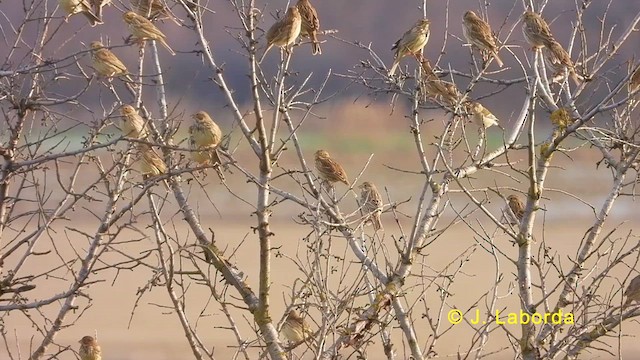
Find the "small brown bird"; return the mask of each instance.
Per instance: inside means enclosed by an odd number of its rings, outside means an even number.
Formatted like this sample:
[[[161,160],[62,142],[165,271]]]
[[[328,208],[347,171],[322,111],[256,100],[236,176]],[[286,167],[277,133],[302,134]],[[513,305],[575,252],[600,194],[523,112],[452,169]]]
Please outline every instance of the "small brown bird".
[[[574,64],[568,52],[555,40],[550,40],[543,49],[543,53],[545,62],[554,72],[554,79],[559,77],[564,78],[567,71],[574,82],[578,85],[581,83],[580,76],[576,73]]]
[[[365,214],[369,216],[369,219],[373,225],[375,231],[384,230],[380,220],[383,204],[383,200],[375,185],[369,182],[364,182],[358,187],[361,189],[360,198],[360,203]]]
[[[317,150],[315,153],[315,166],[318,171],[320,178],[324,181],[330,184],[337,182],[341,182],[349,186],[349,182],[346,173],[341,165],[331,158],[328,152],[324,150]]]
[[[624,293],[627,298],[622,308],[624,308],[630,305],[634,301],[640,301],[640,274],[632,279]]]
[[[631,92],[635,91],[639,86],[640,88],[640,68],[633,73],[633,74],[630,80],[629,87],[629,91]]]
[[[427,59],[423,57],[420,62],[423,72],[423,79],[432,81],[435,80],[439,80],[439,79],[430,63]]]
[[[97,24],[101,24],[103,22],[92,12],[90,4],[85,0],[59,0],[59,3],[63,10],[70,16],[78,13],[82,13],[88,20],[92,27]]]
[[[479,50],[488,52],[496,61],[501,68],[504,65],[502,61],[498,56],[498,50],[499,50],[489,24],[478,16],[474,11],[466,11],[463,17],[463,33],[467,41],[472,45],[478,48]]]
[[[547,46],[547,44],[554,40],[553,36],[549,27],[545,20],[537,13],[531,11],[527,11],[522,15],[523,21],[522,29],[524,37],[532,47],[533,50]]]
[[[289,312],[281,328],[281,332],[285,337],[289,341],[295,344],[300,343],[307,340],[313,335],[308,325],[302,317],[301,317],[296,310],[292,309]]]
[[[395,50],[394,55],[394,61],[389,71],[389,76],[393,75],[402,58],[408,55],[418,55],[426,45],[428,41],[430,33],[429,27],[430,23],[428,19],[420,19],[413,27],[405,32],[400,39],[395,42],[391,49],[391,50]]]
[[[179,25],[180,23],[171,12],[164,0],[130,0],[131,7],[137,14],[142,16],[152,21],[158,20],[169,19]]]
[[[137,149],[138,150],[137,163],[138,168],[142,176],[145,180],[164,174],[168,173],[168,168],[166,164],[159,154],[150,146],[146,144],[138,144]],[[170,191],[170,186],[166,179],[163,179],[163,183],[166,189]]]
[[[157,152],[150,146],[146,144],[139,144],[138,146],[139,156],[138,160],[141,173],[145,178],[157,176],[163,174],[167,173],[167,167],[165,163]]]
[[[260,60],[261,63],[268,51],[275,45],[285,49],[288,53],[290,45],[294,44],[301,31],[302,25],[302,20],[300,12],[297,7],[289,7],[284,17],[272,25],[268,31],[266,36],[267,40],[267,46]]]
[[[133,106],[129,105],[124,105],[120,108],[121,118],[121,129],[123,136],[128,137],[139,139],[143,139],[148,137],[149,133],[145,120],[139,115],[137,111]]]
[[[550,119],[553,124],[560,129],[565,129],[572,124],[573,124],[574,120],[571,115],[567,109],[562,107],[552,112],[550,116]]]
[[[90,43],[90,47],[92,50],[92,63],[94,69],[99,76],[110,78],[110,77],[125,76],[130,82],[131,80],[128,76],[128,72],[126,67],[115,54],[108,49],[99,41],[94,41]]]
[[[127,24],[132,35],[140,41],[145,40],[154,40],[160,42],[173,56],[175,53],[167,43],[166,40],[166,36],[150,21],[146,18],[137,14],[131,10],[123,14],[123,19]]]
[[[81,345],[79,349],[80,360],[101,360],[102,358],[101,348],[98,344],[96,340],[91,336],[84,336],[79,342]]]
[[[302,21],[301,26],[301,30],[300,35],[310,38],[312,43],[312,54],[315,55],[321,54],[320,44],[317,37],[317,32],[319,31],[320,27],[319,19],[316,10],[310,2],[309,0],[298,0],[296,6],[300,13]]]
[[[347,178],[347,174],[342,167],[334,160],[329,155],[329,153],[324,150],[319,150],[315,152],[315,164],[318,171],[318,175],[325,183],[331,184],[336,182],[340,182],[345,184],[345,185],[349,186],[349,179]]]
[[[221,162],[216,150],[222,139],[222,132],[218,125],[215,123],[207,113],[203,111],[200,111],[191,116],[196,122],[189,127],[190,141],[191,147],[201,151],[195,151],[191,153],[192,159],[201,164],[220,164]]]
[[[473,101],[467,104],[468,110],[471,115],[471,117],[475,124],[486,129],[492,126],[499,124],[498,118],[481,104],[478,102]]]
[[[457,88],[454,84],[442,80],[438,78],[430,64],[429,61],[423,58],[421,61],[421,66],[423,70],[422,79],[423,79],[421,88],[423,96],[437,103],[443,103],[450,106],[456,104],[460,94]]]
[[[517,195],[510,195],[507,197],[509,208],[515,217],[518,221],[522,220],[524,213],[525,208],[524,204]]]
[[[89,0],[91,3],[95,12],[96,17],[100,19],[102,22],[102,15],[103,7],[110,4],[112,0]]]

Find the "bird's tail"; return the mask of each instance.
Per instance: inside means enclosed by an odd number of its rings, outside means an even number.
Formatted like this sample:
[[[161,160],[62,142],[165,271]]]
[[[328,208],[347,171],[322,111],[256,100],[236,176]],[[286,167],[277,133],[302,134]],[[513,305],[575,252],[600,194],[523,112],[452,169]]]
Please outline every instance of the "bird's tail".
[[[168,45],[164,39],[158,39],[158,40],[171,54],[175,56],[176,54],[172,48]]]
[[[264,52],[260,58],[258,62],[259,64],[262,63],[262,62],[273,45],[273,44],[269,45],[268,45],[264,51]]]
[[[395,58],[393,63],[389,71],[389,76],[392,76],[395,72],[395,71],[399,64],[399,58]]]
[[[383,230],[383,228],[380,217],[380,212],[374,212],[376,213],[372,214],[371,219],[375,232]]]
[[[501,67],[501,69],[504,65],[503,61],[500,59],[497,53],[497,52],[493,54],[494,56],[494,58],[499,67]]]
[[[580,84],[584,81],[584,77],[580,76],[575,70],[576,69],[569,69],[569,74],[571,78],[577,86],[582,85]]]
[[[310,36],[312,43],[312,55],[319,55],[322,53],[321,50],[320,44],[317,38],[317,35],[315,31],[313,31],[310,35]]]

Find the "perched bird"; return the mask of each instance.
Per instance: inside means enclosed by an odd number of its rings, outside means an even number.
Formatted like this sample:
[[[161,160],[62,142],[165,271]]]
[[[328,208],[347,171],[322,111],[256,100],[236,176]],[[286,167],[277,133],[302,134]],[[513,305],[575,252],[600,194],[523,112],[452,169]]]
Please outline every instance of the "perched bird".
[[[555,40],[550,40],[543,49],[543,53],[545,62],[554,72],[554,79],[558,77],[564,77],[565,72],[568,72],[572,79],[576,84],[580,84],[581,82],[580,76],[576,73],[574,64],[568,52]]]
[[[639,88],[640,86],[640,68],[638,68],[633,74],[630,81],[629,86],[629,91],[632,92]]]
[[[439,80],[439,79],[430,63],[427,59],[423,57],[420,62],[423,74],[422,72],[423,79],[428,80]]]
[[[571,125],[574,121],[571,116],[569,112],[566,108],[561,107],[551,113],[550,118],[551,122],[557,127],[561,129],[564,129]]]
[[[126,67],[115,54],[108,49],[99,41],[94,41],[90,43],[90,47],[92,50],[92,63],[94,69],[99,76],[108,78],[112,77],[123,76],[127,77],[130,82],[131,80],[128,76],[128,72]]]
[[[632,279],[624,293],[627,298],[622,308],[624,308],[630,305],[634,301],[640,301],[640,274]]]
[[[138,150],[137,161],[138,168],[142,176],[145,180],[164,174],[168,173],[168,167],[160,155],[150,146],[146,144],[138,144],[137,149]],[[166,179],[163,179],[163,183],[166,189],[170,191],[170,186]]]
[[[272,25],[268,31],[266,36],[267,40],[267,46],[260,60],[261,63],[268,51],[275,45],[285,49],[285,51],[289,51],[289,46],[295,42],[301,31],[302,23],[301,13],[297,7],[289,7],[284,17]]]
[[[191,153],[193,160],[201,164],[220,164],[221,162],[217,153],[216,150],[222,139],[222,132],[218,125],[215,123],[207,113],[203,111],[200,111],[191,116],[196,122],[189,127],[190,141],[192,149],[201,151],[195,151]]]
[[[139,139],[143,139],[148,137],[149,133],[145,120],[140,116],[135,108],[130,105],[124,105],[120,108],[121,118],[121,129],[123,136]]]
[[[523,217],[525,208],[524,204],[517,195],[509,195],[507,198],[509,208],[517,220],[519,222]]]
[[[436,102],[440,101],[447,105],[455,105],[460,95],[457,88],[454,84],[442,80],[438,78],[430,64],[429,61],[423,58],[421,61],[421,66],[423,70],[422,79],[422,95]]]
[[[479,126],[485,129],[495,125],[499,124],[498,118],[487,109],[483,105],[478,102],[473,101],[467,104],[469,112],[473,121]]]
[[[395,50],[394,55],[394,61],[389,71],[389,76],[393,75],[400,61],[404,56],[411,55],[418,55],[426,45],[428,41],[430,32],[429,29],[430,22],[426,19],[420,19],[413,27],[405,32],[400,39],[395,42],[391,49],[391,50]]]
[[[173,56],[175,53],[167,43],[166,40],[166,36],[150,21],[146,18],[137,14],[131,10],[123,14],[123,20],[127,23],[131,34],[139,40],[154,40],[160,42]]]
[[[545,47],[554,40],[553,36],[549,27],[545,20],[537,13],[531,11],[527,11],[522,15],[523,21],[522,30],[525,38],[535,51],[536,49]]]
[[[140,171],[143,177],[152,177],[167,173],[167,167],[165,163],[157,152],[150,146],[146,144],[138,144],[139,157],[138,158]]]
[[[314,55],[321,54],[320,44],[317,38],[317,32],[319,31],[320,25],[319,20],[316,9],[312,5],[309,0],[298,0],[296,7],[300,13],[302,22],[300,35],[305,36],[310,38],[312,43],[312,54]]]
[[[298,313],[295,309],[291,309],[288,314],[281,328],[281,332],[287,340],[293,343],[300,343],[307,340],[313,335],[308,325],[302,317]]]
[[[324,181],[331,184],[337,182],[341,182],[349,186],[349,182],[346,173],[341,165],[331,158],[328,152],[324,150],[317,150],[315,153],[315,166],[318,171],[320,178]]]
[[[80,360],[101,360],[102,358],[101,348],[98,344],[96,340],[91,336],[84,336],[79,342],[81,345],[79,349]]]
[[[137,14],[142,16],[152,21],[157,20],[169,19],[179,25],[179,21],[175,18],[166,5],[165,1],[161,0],[130,0],[131,7]]]
[[[95,12],[96,17],[102,21],[102,13],[103,7],[110,4],[112,0],[89,0],[91,3]]]
[[[97,24],[101,24],[103,22],[92,12],[90,4],[85,0],[59,0],[59,3],[63,10],[70,16],[78,13],[82,13],[88,20],[92,27]]]
[[[369,219],[372,223],[375,231],[383,230],[380,217],[382,212],[383,202],[382,198],[375,185],[370,182],[364,182],[358,187],[361,189],[360,198],[360,202],[362,209],[369,217]]]
[[[480,50],[489,52],[494,58],[500,67],[504,65],[502,61],[498,56],[498,50],[499,50],[489,24],[482,19],[473,11],[466,11],[463,17],[463,33],[467,41],[472,45],[476,47]]]
[[[444,81],[441,80],[441,84],[442,84],[444,88],[444,92],[440,93],[443,99],[446,103],[450,105],[454,105],[457,102],[461,95],[456,85],[450,82]]]

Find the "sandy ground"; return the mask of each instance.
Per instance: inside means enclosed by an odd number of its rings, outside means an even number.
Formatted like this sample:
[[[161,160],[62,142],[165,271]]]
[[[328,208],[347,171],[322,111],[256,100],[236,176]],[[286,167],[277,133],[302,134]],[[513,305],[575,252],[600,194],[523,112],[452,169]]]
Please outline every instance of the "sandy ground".
[[[164,307],[170,304],[163,287],[158,287],[141,299],[136,307],[136,291],[145,286],[149,279],[150,272],[139,268],[138,271],[122,271],[113,284],[115,271],[104,277],[106,281],[94,284],[84,293],[92,298],[92,305],[72,327],[60,333],[56,340],[57,345],[77,348],[77,341],[81,336],[97,332],[105,354],[104,358],[109,360],[148,359],[193,359],[176,316]],[[218,328],[228,326],[223,315],[214,304],[208,304],[207,292],[194,286],[187,291],[187,312],[194,327],[198,314],[202,315],[197,324],[202,341],[210,348],[214,348],[217,359],[231,359],[236,343],[230,331]],[[496,270],[493,258],[477,247],[475,253],[457,276],[450,290],[452,296],[447,303],[461,309],[484,309],[484,302],[474,306],[478,296],[483,293],[492,282]],[[458,226],[427,248],[428,255],[418,267],[441,269],[454,260],[457,251],[470,248],[475,242],[472,234],[464,227]],[[257,256],[255,238],[245,222],[224,222],[224,239],[218,235],[217,242],[235,247],[248,234],[242,254],[234,258],[237,265],[247,272],[249,284],[256,290],[256,270]],[[586,228],[558,223],[547,224],[545,241],[559,254],[563,265],[567,266],[566,256],[570,256]],[[280,316],[291,285],[298,270],[288,259],[274,258],[273,298],[272,309],[275,316]],[[273,246],[292,257],[300,249],[301,239],[306,235],[305,227],[286,225],[285,219],[274,219],[274,233]],[[16,346],[14,335],[18,340],[23,357],[28,351],[31,336],[37,341],[40,337],[24,315],[12,315],[4,325],[9,337],[8,345],[15,356]],[[465,350],[473,333],[467,325],[461,324],[454,327],[439,339],[435,350],[442,357],[455,357],[456,352]],[[517,295],[506,296],[515,282],[514,267],[502,258],[499,271],[506,277],[500,287],[499,307],[515,310]],[[414,306],[414,319],[420,341],[424,343],[431,333],[425,319],[420,317],[425,305],[419,302],[408,306]],[[623,353],[629,355],[640,351],[640,345],[631,337],[622,338]],[[510,256],[515,256],[517,251],[504,236],[497,236],[494,242]],[[490,340],[487,348],[492,351],[507,345],[501,332],[497,331],[495,337]],[[635,322],[626,322],[621,329],[625,335],[633,335],[640,329]],[[388,243],[399,231],[388,225],[384,241]],[[438,293],[432,288],[425,294],[434,300],[430,306],[437,306]],[[242,334],[249,334],[245,318],[237,317]],[[372,351],[367,355],[370,360],[383,359],[379,351]],[[583,358],[607,358],[601,353],[585,354]],[[520,334],[519,326],[507,325],[507,330]],[[73,355],[67,351],[59,359],[74,359]],[[492,359],[511,358],[508,351],[502,356],[491,356]],[[66,319],[71,323],[80,313],[76,312]],[[402,359],[402,343],[397,341],[396,346]],[[619,229],[621,235],[632,226],[628,224]],[[615,353],[616,339],[610,339],[609,343]],[[152,246],[151,239],[140,244],[148,248]],[[7,358],[6,349],[1,348],[0,358]],[[211,220],[212,225],[221,225],[220,219]],[[39,318],[34,312],[28,312],[29,316]],[[41,289],[44,294],[55,289]],[[78,304],[86,304],[86,299],[80,299]],[[33,264],[37,268],[47,264]],[[342,245],[336,245],[334,250],[340,249]],[[177,229],[186,233],[187,229]],[[55,305],[48,309],[58,309]],[[356,266],[351,272],[358,271]]]
[[[113,251],[103,254],[104,263],[97,264],[96,282],[83,291],[77,302],[78,310],[70,313],[48,354],[52,355],[64,347],[78,348],[78,339],[87,334],[97,334],[107,360],[154,359],[180,360],[193,358],[176,315],[170,309],[170,301],[161,279],[152,290],[137,294],[148,286],[158,261],[148,217],[137,208],[135,216],[127,216],[147,238],[131,229],[123,230]],[[435,230],[442,230],[454,220],[456,211],[467,212],[467,222],[455,224],[420,252],[424,255],[414,262],[414,274],[422,274],[426,280],[424,286],[409,278],[405,306],[411,309],[421,347],[431,344],[433,332],[423,314],[436,315],[441,294],[431,280],[441,285],[448,281],[434,276],[445,269],[447,275],[455,274],[443,312],[439,338],[433,351],[443,358],[456,358],[458,352],[466,352],[475,332],[465,323],[450,327],[446,322],[446,312],[453,307],[475,314],[475,309],[485,312],[486,304],[481,296],[490,289],[498,273],[501,277],[496,307],[507,312],[518,310],[516,269],[507,258],[516,259],[518,249],[479,211],[468,213],[469,202],[465,195],[453,191],[448,199],[453,206],[444,213]],[[568,269],[584,234],[596,218],[593,209],[555,189],[570,190],[598,209],[606,191],[610,172],[602,167],[589,172],[589,180],[575,181],[582,175],[580,167],[559,156],[558,167],[566,167],[549,175],[542,205],[546,211],[540,211],[536,223],[534,253],[538,259],[540,246],[545,244],[554,260],[564,271]],[[185,186],[192,205],[197,209],[204,229],[214,229],[217,243],[243,272],[253,290],[258,291],[258,242],[252,228],[256,221],[250,206],[237,200],[242,197],[250,201],[255,198],[255,189],[236,174],[226,174],[232,193],[221,187],[215,179],[208,178],[205,193],[193,182]],[[44,255],[29,260],[27,269],[38,275],[58,265],[54,276],[37,278],[38,288],[30,293],[30,299],[42,299],[68,289],[68,280],[80,266],[78,261],[60,267],[60,259],[78,259],[72,248],[81,256],[89,244],[82,233],[94,234],[97,220],[79,206],[69,219],[59,223],[37,250]],[[301,273],[298,265],[308,266],[315,253],[306,249],[310,244],[309,229],[295,223],[300,207],[275,206],[272,222],[273,239],[272,315],[278,321],[290,300],[291,288]],[[213,349],[217,359],[232,359],[238,343],[228,328],[229,324],[206,288],[199,285],[185,274],[174,290],[181,294],[189,321],[209,349]],[[399,207],[402,231],[409,232],[421,183],[406,180],[418,175],[399,176],[384,166],[390,164],[414,171],[413,157],[405,156],[402,164],[393,163],[394,153],[375,158],[360,182],[373,177],[379,188],[394,201],[411,200]],[[8,359],[7,350],[17,359],[24,359],[42,338],[43,315],[51,317],[62,305],[56,302],[46,307],[42,314],[32,310],[22,313],[14,312],[4,319],[3,330],[7,339],[0,348],[0,360]],[[617,230],[599,253],[604,255],[620,251],[628,231],[638,227],[637,204],[628,199],[621,199],[602,233]],[[332,237],[331,253],[345,262],[331,261],[335,271],[328,278],[329,288],[337,288],[340,276],[349,281],[359,275],[361,267],[340,237]],[[634,337],[640,329],[636,321],[626,321],[618,331],[625,335],[619,340],[614,336],[599,346],[614,354],[620,345],[628,359],[640,351],[640,346]],[[162,217],[168,233],[183,246],[190,246],[195,242],[173,202],[163,205]],[[389,212],[382,216],[386,231],[376,244],[383,244],[389,254],[389,265],[381,253],[377,257],[382,270],[395,266],[397,259],[393,242],[400,241],[401,231]],[[521,177],[510,178],[497,172],[487,172],[471,180],[477,189],[501,183],[504,195],[527,188]],[[509,359],[513,357],[503,329],[492,332],[486,351],[506,350],[488,358]],[[251,340],[253,321],[246,310],[231,308],[242,337]],[[607,278],[598,292],[599,297],[613,294],[615,301],[620,301],[620,284],[616,278]],[[108,267],[124,259],[123,254],[140,258],[143,263],[134,269],[124,266],[118,271]],[[360,169],[367,153],[357,153],[341,158],[348,169]],[[406,350],[396,323],[392,323],[398,359],[406,358]],[[486,249],[488,244],[481,235],[485,230],[504,254],[498,257],[499,263]],[[497,196],[491,194],[486,207],[497,215],[504,204]],[[373,360],[383,359],[378,335],[366,358]],[[340,206],[344,213],[356,210],[356,204],[350,193]],[[591,262],[586,270],[594,277],[607,264]],[[550,271],[545,286],[551,290],[559,280],[557,273]],[[582,358],[607,359],[607,352],[583,353]],[[613,274],[622,281],[629,270],[621,264]],[[353,306],[367,306],[367,297],[361,292]],[[238,304],[236,291],[230,288],[226,294],[234,304]],[[277,186],[301,190],[283,178]],[[519,336],[520,326],[506,325],[505,329]],[[58,359],[75,359],[74,353],[66,350]],[[308,315],[317,322],[320,318],[316,308]],[[216,290],[223,291],[223,284],[215,277]],[[182,265],[188,269],[194,268],[183,259]],[[637,240],[632,239],[623,248],[631,247]],[[426,302],[415,300],[423,292]],[[557,295],[549,298],[552,305]],[[633,266],[634,257],[626,265]],[[539,275],[534,271],[534,283]],[[353,354],[351,348],[343,354]]]

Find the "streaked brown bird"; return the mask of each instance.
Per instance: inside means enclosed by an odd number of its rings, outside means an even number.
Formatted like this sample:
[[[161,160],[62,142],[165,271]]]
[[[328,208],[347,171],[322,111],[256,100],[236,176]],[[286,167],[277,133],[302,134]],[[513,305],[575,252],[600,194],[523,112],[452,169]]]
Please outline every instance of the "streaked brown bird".
[[[395,50],[394,55],[394,61],[389,71],[389,76],[393,75],[402,58],[408,55],[418,55],[426,45],[428,41],[430,33],[429,27],[430,23],[428,19],[421,19],[413,25],[411,29],[407,30],[400,39],[395,42],[391,49],[391,50]]]
[[[499,124],[498,118],[480,103],[475,101],[473,101],[467,104],[471,117],[475,124],[485,129]]]
[[[550,40],[543,49],[544,60],[548,67],[554,71],[554,79],[560,78],[564,78],[567,71],[572,79],[578,86],[581,82],[580,76],[576,73],[574,64],[568,52],[563,48],[561,44],[554,40]]]
[[[294,44],[301,31],[302,25],[302,20],[300,12],[297,7],[289,7],[284,17],[272,25],[269,29],[266,36],[267,42],[267,46],[259,62],[262,62],[269,50],[275,45],[285,49],[288,53],[290,45]]]
[[[512,213],[518,221],[522,220],[522,219],[524,215],[525,208],[524,204],[520,198],[516,195],[510,195],[507,197],[509,208]]]
[[[129,11],[123,14],[123,19],[127,24],[132,35],[140,41],[145,40],[154,40],[160,42],[173,56],[175,53],[167,43],[165,34],[160,31],[151,21],[144,17],[139,15],[132,11]]]
[[[498,56],[499,47],[496,44],[496,40],[488,23],[482,19],[473,11],[466,11],[463,17],[463,33],[467,41],[472,45],[479,49],[480,51],[487,52],[494,58],[500,67],[504,65],[502,61]]]
[[[124,105],[120,108],[121,118],[121,130],[123,136],[128,137],[139,139],[144,139],[148,137],[149,133],[145,120],[139,115],[137,110],[133,106],[129,105]]]
[[[421,66],[423,70],[422,77],[422,82],[421,86],[422,96],[437,103],[441,103],[450,106],[456,104],[460,96],[460,94],[455,84],[441,80],[435,73],[428,60],[423,58],[421,61]]]
[[[70,16],[76,14],[81,13],[87,18],[89,22],[92,27],[97,24],[101,24],[103,22],[92,12],[90,4],[85,0],[59,0],[59,3],[63,10]]]
[[[107,5],[111,4],[111,0],[88,0],[90,1],[95,13],[96,17],[100,19],[101,22],[102,20],[102,15],[103,7]]]
[[[309,0],[298,0],[296,6],[300,13],[302,21],[301,26],[301,30],[300,35],[307,37],[309,37],[312,43],[312,54],[315,55],[321,54],[320,44],[317,37],[317,32],[319,31],[320,27],[319,19],[316,10]]]
[[[156,151],[150,146],[146,144],[139,144],[138,147],[139,155],[138,159],[139,163],[139,169],[144,178],[157,176],[163,174],[167,173],[167,167],[164,161]]]
[[[200,111],[191,116],[196,121],[189,127],[190,141],[192,149],[201,151],[195,151],[191,153],[192,159],[201,164],[220,164],[221,162],[216,150],[222,139],[222,132],[219,127],[206,112]]]
[[[79,355],[81,360],[102,360],[102,355],[101,348],[98,344],[96,340],[91,336],[84,336],[79,342],[81,345],[79,349]]]
[[[112,77],[125,76],[130,82],[131,80],[128,76],[128,72],[126,67],[119,58],[99,41],[94,41],[90,43],[90,47],[92,50],[92,64],[94,69],[99,76],[108,78]]]
[[[545,20],[537,13],[531,11],[527,11],[522,15],[523,23],[522,28],[524,37],[534,50],[536,49],[545,47],[549,43],[554,40],[553,36],[549,27]]]
[[[341,182],[349,186],[349,183],[347,175],[345,171],[341,165],[331,158],[328,152],[324,150],[317,150],[315,153],[315,166],[318,171],[320,178],[326,182],[330,184],[337,182]]]
[[[168,167],[162,158],[154,148],[146,144],[138,144],[137,149],[138,152],[136,160],[137,166],[144,180],[145,180],[168,173]],[[170,186],[167,180],[163,179],[162,181],[166,189],[170,191]]]
[[[363,212],[369,216],[368,221],[371,221],[375,231],[384,230],[381,221],[381,214],[383,206],[383,200],[375,185],[373,183],[365,181],[358,187],[361,189],[360,198],[360,202]]]
[[[180,23],[171,12],[164,0],[130,0],[131,7],[137,14],[142,16],[152,21],[159,20],[169,19],[179,25]]]
[[[282,326],[281,331],[285,338],[292,343],[300,343],[307,340],[313,335],[308,325],[305,320],[301,317],[295,309],[291,309],[288,314]]]
[[[632,279],[624,293],[627,298],[623,305],[623,309],[628,306],[634,301],[640,301],[640,274]]]

